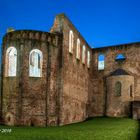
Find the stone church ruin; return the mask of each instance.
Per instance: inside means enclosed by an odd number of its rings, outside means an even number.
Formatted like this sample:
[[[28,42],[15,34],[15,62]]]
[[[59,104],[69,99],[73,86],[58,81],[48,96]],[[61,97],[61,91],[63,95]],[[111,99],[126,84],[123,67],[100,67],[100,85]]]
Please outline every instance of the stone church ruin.
[[[46,126],[52,126],[63,125],[83,121],[89,117],[100,116],[123,117],[131,117],[135,119],[140,119],[140,42],[135,43],[112,46],[101,48],[91,48],[89,45],[77,30],[72,23],[64,14],[61,14],[56,16],[55,20],[50,32],[37,31],[31,30],[16,30],[8,33],[3,37],[2,52],[2,67],[0,105],[0,118],[2,123],[8,125]]]

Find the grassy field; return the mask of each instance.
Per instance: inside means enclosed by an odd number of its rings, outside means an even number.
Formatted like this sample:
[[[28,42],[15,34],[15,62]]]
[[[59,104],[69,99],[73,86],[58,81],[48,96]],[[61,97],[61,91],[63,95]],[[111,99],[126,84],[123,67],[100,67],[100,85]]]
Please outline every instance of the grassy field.
[[[10,128],[13,132],[6,132],[4,133],[0,132],[0,140],[137,140],[138,126],[139,128],[138,121],[133,120],[128,118],[93,118],[93,119],[80,123],[74,124],[58,127],[48,127],[44,128],[40,127],[16,127],[0,126],[0,130],[5,129],[9,130]]]

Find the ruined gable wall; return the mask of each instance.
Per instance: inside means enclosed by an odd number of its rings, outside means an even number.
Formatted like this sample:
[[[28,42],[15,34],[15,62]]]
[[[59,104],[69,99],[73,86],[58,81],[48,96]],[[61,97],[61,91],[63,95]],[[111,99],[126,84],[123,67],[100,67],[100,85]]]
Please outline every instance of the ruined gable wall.
[[[70,21],[63,14],[56,17],[54,25],[51,31],[54,32],[61,32],[63,35],[63,42],[62,67],[63,65],[62,74],[63,79],[62,81],[63,89],[62,93],[61,106],[61,121],[60,119],[61,124],[65,124],[77,122],[85,120],[88,116],[87,108],[88,104],[89,83],[90,74],[89,76],[90,69],[87,68],[87,63],[83,64],[82,63],[82,46],[85,45],[86,47],[86,59],[87,57],[87,50],[89,50],[91,54],[91,49],[83,38]],[[73,54],[69,54],[69,31],[72,30],[74,34],[74,43]],[[76,52],[77,38],[79,38],[81,43],[80,44],[80,60],[76,60]]]

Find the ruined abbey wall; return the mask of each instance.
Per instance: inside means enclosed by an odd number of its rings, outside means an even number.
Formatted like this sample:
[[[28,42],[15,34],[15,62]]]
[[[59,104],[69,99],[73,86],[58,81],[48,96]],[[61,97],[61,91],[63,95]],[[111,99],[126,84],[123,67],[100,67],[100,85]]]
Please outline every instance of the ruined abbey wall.
[[[7,34],[4,38],[3,43],[3,47],[2,78],[2,101],[1,106],[2,110],[2,114],[5,124],[18,125],[35,125],[40,126],[53,125],[57,125],[58,121],[58,110],[59,82],[59,67],[60,54],[59,50],[61,39],[59,35],[44,32],[32,31],[18,31],[12,32]],[[37,49],[41,50],[43,54],[42,77],[29,77],[29,54],[32,49]],[[17,75],[14,77],[5,77],[6,65],[5,60],[6,56],[5,56],[7,48],[13,45],[17,50]]]
[[[62,54],[63,58],[62,61],[63,65],[62,74],[63,79],[62,82],[62,93],[61,112],[61,124],[65,124],[77,122],[85,120],[88,116],[88,99],[90,90],[90,77],[89,72],[90,74],[90,68],[87,67],[87,51],[90,51],[90,55],[92,50],[91,49],[87,43],[76,29],[72,23],[63,15],[58,15],[55,20],[54,26],[52,28],[52,32],[61,32],[63,35],[63,49]],[[74,34],[74,41],[73,54],[69,53],[69,34],[70,30],[72,30]],[[78,37],[80,40],[80,58],[79,61],[76,57],[76,51],[77,41]],[[86,60],[84,65],[82,62],[82,46],[85,45],[86,47]]]
[[[133,77],[134,81],[133,83],[133,79],[130,83],[129,78],[125,78],[125,76],[121,75],[121,80],[127,79],[126,80],[122,82],[122,86],[125,86],[125,88],[128,86],[126,85],[132,84],[133,86],[133,97],[127,101],[138,100],[140,99],[140,75],[139,71],[140,67],[140,54],[139,56],[140,50],[140,43],[131,43],[133,44],[128,44],[116,46],[101,48],[93,49],[93,55],[91,64],[92,70],[92,75],[91,79],[93,84],[92,93],[90,100],[91,110],[90,115],[93,116],[100,116],[109,114],[114,114],[114,115],[111,116],[115,116],[115,114],[116,113],[113,113],[113,110],[116,110],[118,104],[114,104],[109,113],[108,111],[108,114],[106,109],[110,106],[111,106],[111,102],[116,102],[114,101],[118,100],[118,97],[114,98],[110,98],[108,105],[106,102],[107,94],[112,91],[107,92],[106,84],[107,80],[107,77],[114,71],[118,69],[122,69],[128,72],[131,77]],[[105,56],[105,69],[103,70],[98,70],[98,57],[100,54],[104,54]],[[126,60],[122,63],[121,64],[116,61],[115,60],[115,59],[118,54],[123,54],[126,58]],[[128,90],[124,91],[128,93],[127,96],[122,96],[120,100],[122,101],[130,97],[129,92],[130,94],[130,89],[127,89]],[[115,79],[111,79],[113,80],[109,83],[112,85]],[[121,107],[118,109],[121,110]],[[120,115],[117,116],[121,116],[121,113]]]
[[[46,32],[27,30],[14,31],[6,34],[3,39],[2,66],[1,88],[0,103],[0,120],[7,125],[24,125],[47,126],[52,126],[68,124],[82,121],[89,117],[100,116],[113,116],[118,117],[131,116],[133,112],[133,118],[140,118],[140,72],[139,74],[140,66],[140,43],[136,43],[100,48],[91,48],[71,22],[63,13],[55,17],[54,24],[51,29],[50,33]],[[33,77],[29,75],[29,56],[32,49],[38,49],[43,53],[42,74],[40,77]],[[6,60],[6,52],[9,47],[15,47],[17,51],[17,69],[16,76],[11,77],[5,75],[7,65]],[[102,70],[98,70],[98,57],[101,53],[105,56],[105,68]],[[73,33],[73,51],[70,53],[69,46],[69,34],[71,30]],[[77,53],[77,39],[80,39],[80,56],[77,60],[76,51]],[[125,56],[125,60],[121,61],[114,60],[119,53]],[[116,84],[119,81],[122,86],[116,89]],[[85,62],[83,62],[83,54],[85,54]],[[85,53],[83,53],[84,47],[85,45]],[[88,65],[88,61],[90,58],[89,67]],[[90,55],[88,59],[88,51]],[[118,93],[121,95],[114,95]]]

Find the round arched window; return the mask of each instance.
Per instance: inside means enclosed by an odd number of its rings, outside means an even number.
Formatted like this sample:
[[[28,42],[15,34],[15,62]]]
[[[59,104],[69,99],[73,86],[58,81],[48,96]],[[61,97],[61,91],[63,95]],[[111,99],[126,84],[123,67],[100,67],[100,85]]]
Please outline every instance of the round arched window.
[[[7,76],[11,77],[16,76],[17,64],[17,51],[15,47],[9,47],[6,52],[6,59],[5,66],[6,64],[5,71],[5,76]]]
[[[43,56],[41,51],[37,49],[35,49],[31,51],[29,57],[29,76],[34,77],[41,77],[42,75],[42,66]]]

